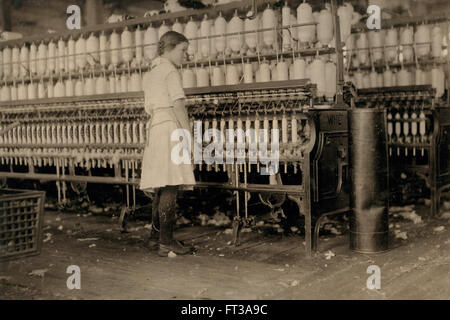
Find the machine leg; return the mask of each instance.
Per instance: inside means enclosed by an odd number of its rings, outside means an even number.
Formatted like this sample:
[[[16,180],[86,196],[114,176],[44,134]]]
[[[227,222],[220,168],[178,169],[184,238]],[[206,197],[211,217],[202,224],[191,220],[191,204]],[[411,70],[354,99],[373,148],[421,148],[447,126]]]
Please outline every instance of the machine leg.
[[[242,218],[239,216],[235,216],[233,220],[232,226],[233,228],[233,242],[234,246],[239,246],[240,244],[240,232],[242,228],[243,224]]]
[[[305,217],[305,245],[308,258],[312,256],[312,221],[311,210],[303,210],[304,206],[303,205],[302,197],[300,196],[288,196],[289,198],[290,199],[296,203],[299,209],[299,215],[304,215]]]
[[[431,213],[431,217],[435,217],[439,215],[440,198],[440,194],[438,190],[437,181],[437,174],[436,172],[437,168],[435,155],[436,153],[434,149],[435,148],[431,148],[432,155],[430,158],[431,165],[430,166],[430,187]]]
[[[435,217],[438,216],[439,212],[440,199],[438,190],[436,188],[435,182],[432,181],[431,183],[430,194],[430,204],[431,208],[430,209],[430,213],[431,217]]]
[[[129,231],[127,229],[127,221],[128,217],[131,213],[132,210],[127,206],[122,206],[121,213],[120,212],[119,222],[122,228],[121,233],[129,233]]]
[[[314,232],[312,242],[312,248],[314,252],[317,252],[318,250],[319,237],[320,227],[323,220],[328,216],[345,213],[349,211],[349,208],[344,208],[346,209],[342,209],[331,212],[325,213],[321,215],[320,216],[314,224]]]
[[[325,215],[321,215],[314,225],[314,234],[312,244],[312,248],[314,252],[317,252],[319,237],[320,226],[322,222],[322,220],[327,216]]]
[[[86,192],[87,188],[87,182],[77,182],[71,181],[70,184],[70,186],[72,190],[73,191],[79,195]],[[75,173],[75,167],[73,163],[73,161],[69,166],[69,175],[73,176],[77,175]],[[91,176],[91,169],[88,169],[88,176]]]
[[[311,212],[309,211],[310,212],[305,212],[305,236],[306,248],[307,256],[310,257],[312,256],[312,223]]]

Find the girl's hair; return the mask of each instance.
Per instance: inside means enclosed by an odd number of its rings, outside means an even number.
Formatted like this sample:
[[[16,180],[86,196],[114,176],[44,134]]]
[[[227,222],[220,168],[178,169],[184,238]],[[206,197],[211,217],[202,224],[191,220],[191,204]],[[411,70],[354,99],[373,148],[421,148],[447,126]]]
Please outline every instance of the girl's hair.
[[[162,55],[166,51],[170,52],[177,45],[181,43],[188,42],[188,40],[184,35],[174,31],[169,31],[162,35],[158,44],[158,55]]]

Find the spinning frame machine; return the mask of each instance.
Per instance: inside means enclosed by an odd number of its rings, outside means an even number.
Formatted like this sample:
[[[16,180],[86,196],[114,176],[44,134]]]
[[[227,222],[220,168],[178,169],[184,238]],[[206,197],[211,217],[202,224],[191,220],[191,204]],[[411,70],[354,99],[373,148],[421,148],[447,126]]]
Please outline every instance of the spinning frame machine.
[[[435,98],[435,90],[429,85],[416,86],[390,87],[358,90],[358,95],[355,102],[359,105],[375,107],[380,107],[384,110],[387,127],[387,138],[389,162],[391,173],[391,192],[398,192],[402,173],[412,173],[426,182],[426,186],[430,191],[431,216],[438,216],[441,195],[442,191],[450,187],[450,172],[449,168],[450,158],[449,150],[450,144],[450,107],[438,104]]]
[[[233,165],[212,164],[195,166],[199,178],[196,188],[217,188],[233,190],[237,193],[236,214],[233,224],[235,244],[238,244],[239,228],[251,222],[247,215],[247,202],[249,193],[264,194],[280,194],[279,207],[288,198],[296,203],[300,214],[305,216],[305,228],[306,250],[309,256],[317,246],[319,228],[321,219],[328,215],[350,211],[348,179],[349,146],[348,139],[348,109],[343,102],[343,71],[338,18],[336,14],[336,2],[331,1],[335,27],[337,63],[337,92],[333,103],[317,97],[316,87],[303,80],[295,80],[187,89],[187,106],[191,120],[201,120],[204,128],[217,128],[222,131],[229,128],[280,129],[280,173],[265,180],[259,174],[260,164],[250,164],[248,149],[243,154],[235,150],[235,158],[242,161]],[[143,110],[143,93],[126,93],[7,102],[0,105],[1,123],[0,135],[1,169],[0,175],[4,181],[9,178],[32,179],[57,181],[59,203],[64,203],[68,182],[75,191],[80,192],[85,188],[87,183],[125,184],[127,195],[127,210],[123,211],[121,218],[136,208],[135,189],[139,182],[139,169],[145,143],[147,116]],[[226,174],[225,179],[213,181],[201,173],[210,172]],[[194,13],[188,10],[186,13],[168,14],[165,18],[175,17]],[[244,193],[244,208],[240,207],[239,192]],[[103,169],[102,175],[95,175],[94,169]],[[148,18],[147,22],[164,17]],[[275,207],[272,203],[265,201],[268,206]],[[219,5],[211,10],[221,10]],[[132,22],[125,21],[129,27]],[[321,51],[314,49],[313,54]]]
[[[444,30],[447,43],[447,56],[433,59],[425,58],[417,59],[418,46],[430,43],[430,38],[425,42],[414,47],[415,62],[397,63],[403,69],[404,65],[420,67],[427,65],[439,65],[446,74],[446,97],[444,93],[444,83],[439,90],[431,85],[399,85],[358,89],[353,98],[356,107],[373,108],[381,108],[384,112],[386,125],[390,178],[390,190],[392,194],[398,193],[402,183],[401,174],[406,173],[415,175],[418,179],[423,179],[430,193],[430,217],[439,215],[440,201],[442,192],[450,187],[450,107],[450,103],[448,75],[450,71],[449,36],[449,27],[448,17],[446,13],[433,16],[406,18],[383,21],[382,28],[417,26],[425,22],[430,24],[437,23],[445,24]],[[378,69],[380,65],[374,65]]]

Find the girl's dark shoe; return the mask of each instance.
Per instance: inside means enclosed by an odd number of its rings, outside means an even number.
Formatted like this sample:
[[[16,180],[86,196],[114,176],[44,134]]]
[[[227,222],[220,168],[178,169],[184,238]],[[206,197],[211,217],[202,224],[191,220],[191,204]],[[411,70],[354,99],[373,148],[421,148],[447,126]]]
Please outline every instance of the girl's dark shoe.
[[[189,254],[193,252],[193,248],[183,246],[181,242],[174,240],[169,243],[171,244],[161,244],[160,242],[159,246],[158,255],[162,257],[167,257],[168,255],[171,251],[176,254],[179,255],[184,255]]]
[[[149,236],[146,241],[144,246],[150,249],[156,249],[158,248],[160,233],[158,229],[152,224]]]

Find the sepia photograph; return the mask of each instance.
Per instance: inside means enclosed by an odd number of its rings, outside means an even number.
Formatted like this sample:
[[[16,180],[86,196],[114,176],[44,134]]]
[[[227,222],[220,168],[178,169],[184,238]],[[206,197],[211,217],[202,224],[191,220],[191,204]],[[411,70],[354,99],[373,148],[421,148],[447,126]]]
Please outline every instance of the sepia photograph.
[[[159,300],[167,305],[148,304],[165,312],[168,319],[199,318],[224,319],[243,318],[277,319],[283,301],[296,312],[295,301],[364,300],[450,300],[450,0],[0,0],[0,301],[4,307],[14,300]]]

